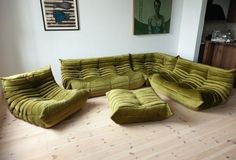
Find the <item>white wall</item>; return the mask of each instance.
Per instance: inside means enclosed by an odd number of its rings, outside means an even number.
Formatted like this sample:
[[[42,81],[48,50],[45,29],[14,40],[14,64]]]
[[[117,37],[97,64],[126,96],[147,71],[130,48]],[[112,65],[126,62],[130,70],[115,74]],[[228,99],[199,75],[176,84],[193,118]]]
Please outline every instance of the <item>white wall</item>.
[[[179,39],[179,43],[178,54],[182,57],[191,60],[197,60],[198,56],[201,39],[203,28],[205,13],[207,2],[207,0],[184,0],[181,23]]]
[[[0,76],[6,76],[23,72],[29,71],[51,64],[56,81],[61,82],[59,58],[80,58],[106,56],[129,53],[147,52],[154,51],[166,52],[173,55],[179,54],[183,57],[192,60],[197,58],[206,6],[206,0],[173,0],[172,9],[171,25],[169,34],[162,34],[135,36],[132,34],[133,20],[133,0],[100,0],[99,2],[94,0],[78,0],[79,4],[80,31],[44,31],[41,10],[39,1],[23,0],[0,0]]]
[[[79,58],[103,56],[108,56],[133,52],[144,52],[155,51],[166,52],[175,55],[178,51],[178,46],[180,26],[183,3],[184,0],[173,0],[171,25],[170,30],[170,34],[164,34],[140,36],[135,36],[132,34],[133,16],[133,0],[98,0],[78,0],[79,3],[80,31],[44,31],[40,4],[39,0],[0,0],[0,76],[6,76],[22,72],[33,70],[49,64],[51,64],[55,78],[60,84],[60,69],[59,58]]]

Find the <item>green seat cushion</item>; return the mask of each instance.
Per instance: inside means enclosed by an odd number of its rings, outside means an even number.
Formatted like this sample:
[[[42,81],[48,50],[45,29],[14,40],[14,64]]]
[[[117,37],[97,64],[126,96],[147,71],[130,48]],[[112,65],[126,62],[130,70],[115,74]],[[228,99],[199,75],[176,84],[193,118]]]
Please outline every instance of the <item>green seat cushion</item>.
[[[112,115],[111,113],[111,118],[115,123],[122,124],[126,123],[143,122],[148,121],[161,120],[165,119],[169,117],[173,114],[167,103],[160,99],[160,97],[155,93],[153,89],[149,87],[150,88],[144,88],[131,91],[132,90],[120,89],[115,89],[108,92],[106,94],[108,98],[110,108]]]
[[[43,68],[30,72],[20,74],[8,77],[2,77],[2,84],[5,98],[7,100],[10,112],[16,117],[24,120],[30,123],[43,127],[47,128],[51,127],[55,125],[73,113],[79,110],[87,100],[88,92],[85,90],[67,90],[63,89],[56,83],[52,74],[50,66]]]
[[[89,97],[101,96],[105,94],[105,93],[113,88],[123,88],[128,89],[129,87],[129,81],[128,76],[117,76],[113,78],[98,78],[96,79],[91,81],[87,81],[78,79],[70,80],[71,88],[81,90],[79,89],[84,89],[88,91],[89,93]]]
[[[138,72],[131,72],[126,74],[129,74],[127,75],[120,76],[118,75],[114,77],[106,78],[107,77],[101,78],[97,78],[93,80],[88,81],[79,79],[73,79],[69,81],[69,83],[73,89],[84,89],[88,91],[89,93],[89,97],[92,97],[105,95],[105,93],[112,89],[119,89],[117,88],[124,89],[135,89],[141,87],[145,82],[145,80],[142,73]]]
[[[167,96],[183,104],[187,107],[193,110],[199,110],[199,108],[203,103],[201,92],[197,90],[185,88],[181,87],[178,83],[172,81],[168,81],[158,74],[155,74],[148,78],[153,89],[158,91]]]

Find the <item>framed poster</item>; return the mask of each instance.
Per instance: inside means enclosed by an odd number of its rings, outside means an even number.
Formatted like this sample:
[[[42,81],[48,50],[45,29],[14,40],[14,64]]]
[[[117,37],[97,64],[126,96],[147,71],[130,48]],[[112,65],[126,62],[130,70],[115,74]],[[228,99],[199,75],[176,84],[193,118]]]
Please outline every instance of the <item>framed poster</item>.
[[[46,31],[53,30],[51,31],[62,30],[79,30],[78,10],[77,1],[78,0],[40,0],[41,2],[42,15],[43,17],[44,27]]]
[[[151,34],[169,33],[170,28],[171,12],[172,4],[172,0],[134,0],[134,35]]]

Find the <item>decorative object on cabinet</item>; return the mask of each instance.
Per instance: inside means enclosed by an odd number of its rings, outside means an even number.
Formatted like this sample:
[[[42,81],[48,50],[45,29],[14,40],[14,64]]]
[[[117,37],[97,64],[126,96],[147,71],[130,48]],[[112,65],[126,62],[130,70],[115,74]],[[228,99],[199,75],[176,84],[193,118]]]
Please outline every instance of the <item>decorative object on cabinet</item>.
[[[230,30],[225,31],[223,32],[224,31],[215,30],[214,32],[213,30],[211,41],[214,42],[224,42],[229,43],[234,41],[234,37],[232,31]]]
[[[211,41],[218,42],[225,42],[225,40],[222,36],[222,32],[218,30],[214,30],[216,31],[213,31]]]
[[[165,33],[169,33],[170,27],[171,12],[172,0],[134,0],[134,35],[151,34]]]
[[[49,30],[53,31],[54,30],[79,30],[79,25],[77,8],[77,0],[66,0],[68,1],[60,0],[41,0],[41,5],[44,27],[46,31]]]

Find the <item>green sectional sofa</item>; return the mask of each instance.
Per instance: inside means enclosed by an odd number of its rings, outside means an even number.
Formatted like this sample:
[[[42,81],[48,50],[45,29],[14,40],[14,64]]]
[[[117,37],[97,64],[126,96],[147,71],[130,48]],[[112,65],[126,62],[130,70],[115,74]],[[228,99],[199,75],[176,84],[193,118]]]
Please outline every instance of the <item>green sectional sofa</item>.
[[[2,80],[4,95],[8,103],[10,112],[16,117],[33,124],[46,128],[52,127],[73,113],[79,110],[87,100],[88,94],[87,90],[67,90],[63,89],[55,82],[50,66],[30,72],[7,77],[1,78]]]
[[[109,57],[75,60],[61,60],[61,66],[63,86],[68,89],[87,89],[90,93],[90,97],[103,95],[108,91],[115,88],[126,89],[134,89],[142,87],[144,84],[149,85],[155,90],[162,93],[183,104],[187,107],[194,110],[200,110],[221,104],[226,102],[230,95],[235,77],[235,70],[226,70],[193,62],[182,58],[178,56],[173,56],[161,53],[145,53],[141,54],[133,54]]]

